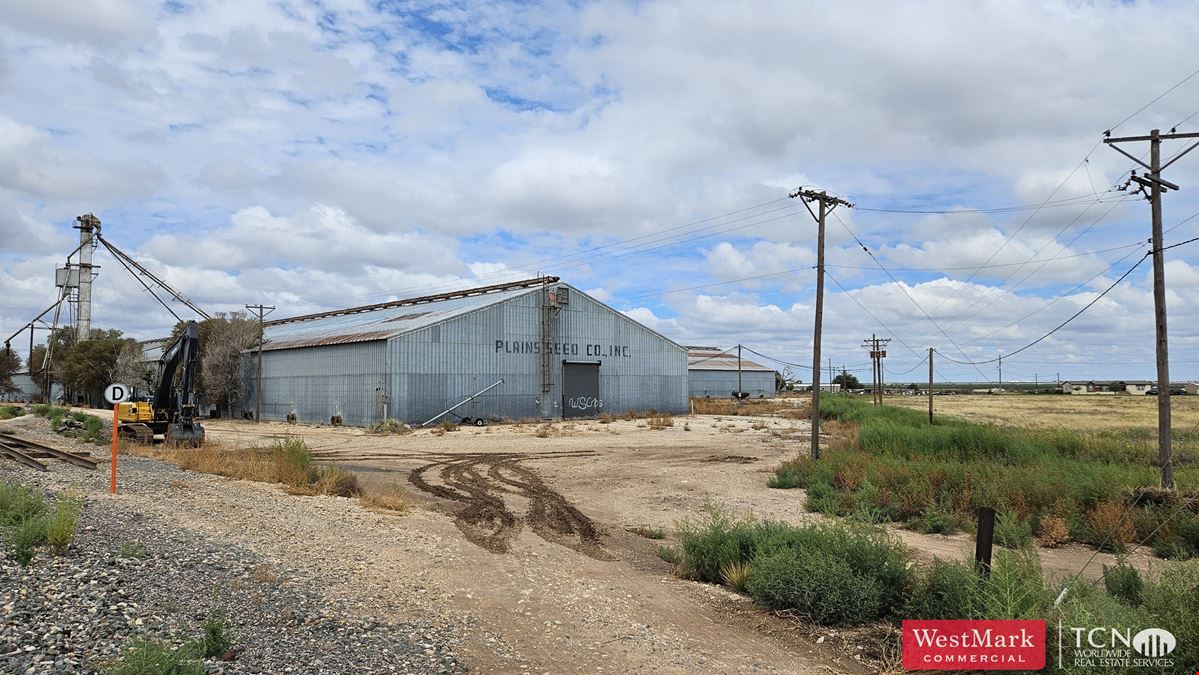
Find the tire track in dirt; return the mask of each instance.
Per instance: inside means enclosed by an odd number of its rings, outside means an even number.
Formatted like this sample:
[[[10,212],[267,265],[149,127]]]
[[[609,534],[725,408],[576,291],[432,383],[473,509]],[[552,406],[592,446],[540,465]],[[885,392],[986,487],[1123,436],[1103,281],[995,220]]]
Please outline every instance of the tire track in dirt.
[[[521,465],[521,461],[562,454],[532,455],[504,453],[447,456],[414,469],[409,475],[410,482],[419,489],[435,496],[464,504],[455,515],[455,524],[468,540],[491,552],[504,553],[510,550],[512,542],[526,524],[540,537],[599,560],[613,559],[600,542],[601,535],[594,522],[575,507],[564,497],[546,485],[534,471]],[[528,503],[524,516],[517,515],[508,501]],[[435,470],[438,482],[429,481],[429,475]]]

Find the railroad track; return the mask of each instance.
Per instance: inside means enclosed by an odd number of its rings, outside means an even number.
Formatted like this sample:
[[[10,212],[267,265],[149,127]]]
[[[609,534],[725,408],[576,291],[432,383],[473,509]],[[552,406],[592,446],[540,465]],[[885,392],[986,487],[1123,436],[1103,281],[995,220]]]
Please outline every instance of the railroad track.
[[[53,458],[93,470],[97,469],[97,463],[84,455],[65,451],[34,441],[10,434],[0,433],[0,455],[41,471],[48,471],[49,467],[40,459]]]

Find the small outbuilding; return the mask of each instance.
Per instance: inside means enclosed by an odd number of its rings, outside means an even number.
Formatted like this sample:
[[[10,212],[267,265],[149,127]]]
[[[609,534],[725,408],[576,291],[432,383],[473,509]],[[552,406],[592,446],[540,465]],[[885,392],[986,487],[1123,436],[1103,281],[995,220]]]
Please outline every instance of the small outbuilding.
[[[303,422],[365,425],[391,418],[414,424],[423,423],[453,407],[448,417],[474,420],[571,418],[632,411],[684,412],[687,408],[687,353],[681,346],[553,276],[319,313],[266,322],[262,359],[262,418]],[[254,410],[254,358],[246,359],[245,411]]]
[[[775,370],[746,359],[739,357],[736,350],[722,351],[718,347],[687,346],[689,391],[691,397],[710,397],[729,398],[737,391],[740,371],[740,390],[755,398],[773,397],[776,393]]]

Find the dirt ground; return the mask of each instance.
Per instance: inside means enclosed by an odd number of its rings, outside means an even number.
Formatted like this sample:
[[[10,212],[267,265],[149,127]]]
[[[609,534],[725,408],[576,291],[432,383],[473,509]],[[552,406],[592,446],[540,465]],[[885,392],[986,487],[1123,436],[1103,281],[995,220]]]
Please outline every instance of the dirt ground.
[[[1136,428],[1155,430],[1157,423],[1157,396],[1137,395],[1039,395],[1005,394],[1001,395],[942,395],[933,397],[935,414],[949,415],[980,422],[1019,426],[1045,426],[1070,428],[1082,431],[1103,431]],[[1171,396],[1172,426],[1175,431],[1194,431],[1199,424],[1199,396]],[[888,396],[886,404],[927,410],[928,398],[919,396]]]
[[[773,417],[675,416],[672,426],[654,429],[643,420],[464,427],[454,431],[420,430],[405,435],[375,436],[358,429],[215,420],[206,424],[210,440],[232,445],[260,444],[288,435],[302,436],[318,458],[357,472],[366,484],[402,486],[431,518],[410,521],[412,526],[435,529],[437,539],[462,541],[452,563],[421,570],[450,587],[454,605],[477,616],[532,664],[532,670],[561,671],[563,663],[586,672],[685,670],[697,666],[711,672],[826,672],[857,672],[860,667],[814,633],[805,635],[720,588],[677,580],[655,554],[658,545],[674,543],[673,528],[682,519],[702,517],[706,504],[715,503],[763,518],[799,523],[821,517],[804,511],[804,491],[768,489],[767,478],[780,462],[807,452],[807,422]],[[1078,545],[1040,552],[1050,573],[1096,578],[1115,558]],[[925,535],[896,528],[896,534],[923,557],[963,558],[973,550],[970,536]],[[469,653],[483,671],[504,669],[484,647]],[[665,529],[667,541],[652,541],[627,531],[640,526]],[[1136,553],[1134,564],[1149,566],[1152,558]],[[680,655],[694,649],[702,663]],[[861,645],[844,647],[851,655]]]

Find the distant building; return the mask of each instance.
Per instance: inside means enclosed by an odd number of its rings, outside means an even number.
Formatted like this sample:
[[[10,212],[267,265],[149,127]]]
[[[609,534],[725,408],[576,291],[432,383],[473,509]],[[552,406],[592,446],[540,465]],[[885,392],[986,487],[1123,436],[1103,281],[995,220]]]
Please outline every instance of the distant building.
[[[736,351],[722,352],[717,347],[687,346],[689,396],[726,398],[731,397],[738,387],[738,356]],[[747,392],[753,398],[773,397],[776,392],[775,370],[742,357],[740,361],[741,379],[741,391]]]
[[[1187,383],[1184,387],[1185,391],[1187,395],[1199,395],[1199,383]]]
[[[0,394],[0,400],[8,401],[31,402],[40,400],[41,390],[32,377],[27,373],[15,373],[12,378],[13,383],[19,391],[9,394]],[[58,384],[52,384],[52,400],[56,400],[62,393],[62,387]]]
[[[1074,382],[1061,382],[1061,393],[1074,394],[1106,395],[1123,394],[1130,394],[1143,395],[1153,388],[1153,382],[1142,380],[1133,380],[1129,381],[1096,381]]]

